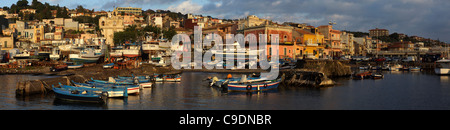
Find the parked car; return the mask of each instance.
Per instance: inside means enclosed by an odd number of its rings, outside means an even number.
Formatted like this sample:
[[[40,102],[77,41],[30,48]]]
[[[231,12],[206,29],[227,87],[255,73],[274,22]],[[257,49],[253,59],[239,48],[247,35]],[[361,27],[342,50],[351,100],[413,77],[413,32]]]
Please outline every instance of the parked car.
[[[382,62],[386,61],[386,58],[382,57],[378,58],[377,58],[373,61]]]

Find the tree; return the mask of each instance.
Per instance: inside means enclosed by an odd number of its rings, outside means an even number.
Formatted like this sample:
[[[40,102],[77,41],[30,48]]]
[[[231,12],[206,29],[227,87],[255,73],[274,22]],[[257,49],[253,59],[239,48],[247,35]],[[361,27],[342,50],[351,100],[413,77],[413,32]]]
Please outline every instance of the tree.
[[[56,17],[59,18],[70,18],[69,14],[66,7],[62,7],[64,8],[59,8],[57,9],[57,13]]]
[[[22,10],[23,9],[27,7],[28,7],[28,1],[26,0],[20,0],[16,3],[19,8],[20,6]]]
[[[171,40],[173,36],[175,36],[177,34],[175,30],[174,31],[174,27],[172,27],[168,30],[163,32],[164,36],[165,37],[169,40]]]
[[[86,9],[81,5],[78,5],[76,9],[76,12],[79,13],[86,13]]]

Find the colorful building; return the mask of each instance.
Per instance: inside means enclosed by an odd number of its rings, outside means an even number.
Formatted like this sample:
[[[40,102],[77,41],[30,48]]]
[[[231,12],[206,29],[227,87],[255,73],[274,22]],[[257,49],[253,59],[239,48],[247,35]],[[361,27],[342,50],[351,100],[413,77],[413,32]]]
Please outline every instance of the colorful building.
[[[328,57],[337,57],[341,55],[343,46],[341,45],[340,34],[341,36],[341,31],[332,29],[333,26],[331,25],[323,25],[318,27],[318,31],[324,35],[326,43],[325,48],[325,52]]]
[[[295,41],[295,49],[294,54],[295,52],[295,58],[300,59],[308,58],[309,59],[317,59],[321,57],[322,57],[324,49],[323,43],[325,42],[324,37],[324,35],[320,34],[317,30],[316,28],[313,28],[309,30],[299,29],[294,29],[293,33]]]
[[[267,50],[267,55],[270,56],[272,52],[271,46],[272,40],[272,34],[277,35],[278,35],[279,46],[277,50],[279,54],[280,58],[294,58],[294,53],[295,53],[292,33],[293,27],[286,26],[272,25],[259,25],[261,26],[256,26],[247,28],[242,32],[244,32],[244,36],[247,36],[249,34],[253,34],[255,35],[258,42],[259,43],[260,43],[259,38],[259,34],[265,34],[267,35],[266,39],[267,43],[267,47],[268,51]]]

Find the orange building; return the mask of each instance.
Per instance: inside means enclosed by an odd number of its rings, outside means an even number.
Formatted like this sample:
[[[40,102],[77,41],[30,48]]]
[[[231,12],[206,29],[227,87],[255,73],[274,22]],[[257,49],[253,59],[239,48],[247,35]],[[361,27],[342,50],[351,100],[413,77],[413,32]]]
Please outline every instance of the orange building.
[[[244,31],[244,35],[246,36],[249,34],[255,34],[259,44],[259,34],[267,34],[267,49],[268,49],[267,54],[269,57],[272,53],[272,48],[271,43],[273,42],[272,39],[271,35],[273,34],[278,35],[279,46],[276,50],[278,51],[280,58],[294,58],[294,48],[292,32],[293,28],[291,27],[286,26],[270,25],[259,25],[261,26],[257,26],[246,28]]]

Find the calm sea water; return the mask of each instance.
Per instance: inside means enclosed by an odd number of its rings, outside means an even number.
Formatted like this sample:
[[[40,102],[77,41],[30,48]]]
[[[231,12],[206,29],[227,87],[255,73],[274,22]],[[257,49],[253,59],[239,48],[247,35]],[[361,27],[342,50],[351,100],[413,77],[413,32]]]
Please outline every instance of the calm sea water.
[[[39,95],[24,98],[15,96],[15,88],[18,81],[48,78],[48,77],[24,75],[0,75],[0,105],[0,109],[7,110],[362,110],[429,110],[450,110],[450,76],[440,76],[419,72],[385,72],[385,79],[379,80],[360,80],[340,79],[334,80],[340,84],[333,87],[317,88],[313,88],[289,86],[280,86],[277,90],[273,90],[265,92],[245,93],[223,93],[216,88],[209,87],[207,81],[202,80],[210,76],[225,77],[225,74],[209,73],[200,73],[190,72],[182,74],[183,78],[181,83],[158,83],[154,88],[145,88],[139,95],[131,96],[125,99],[117,99],[111,98],[107,100],[107,104],[103,105],[70,102],[57,100],[53,94]]]

